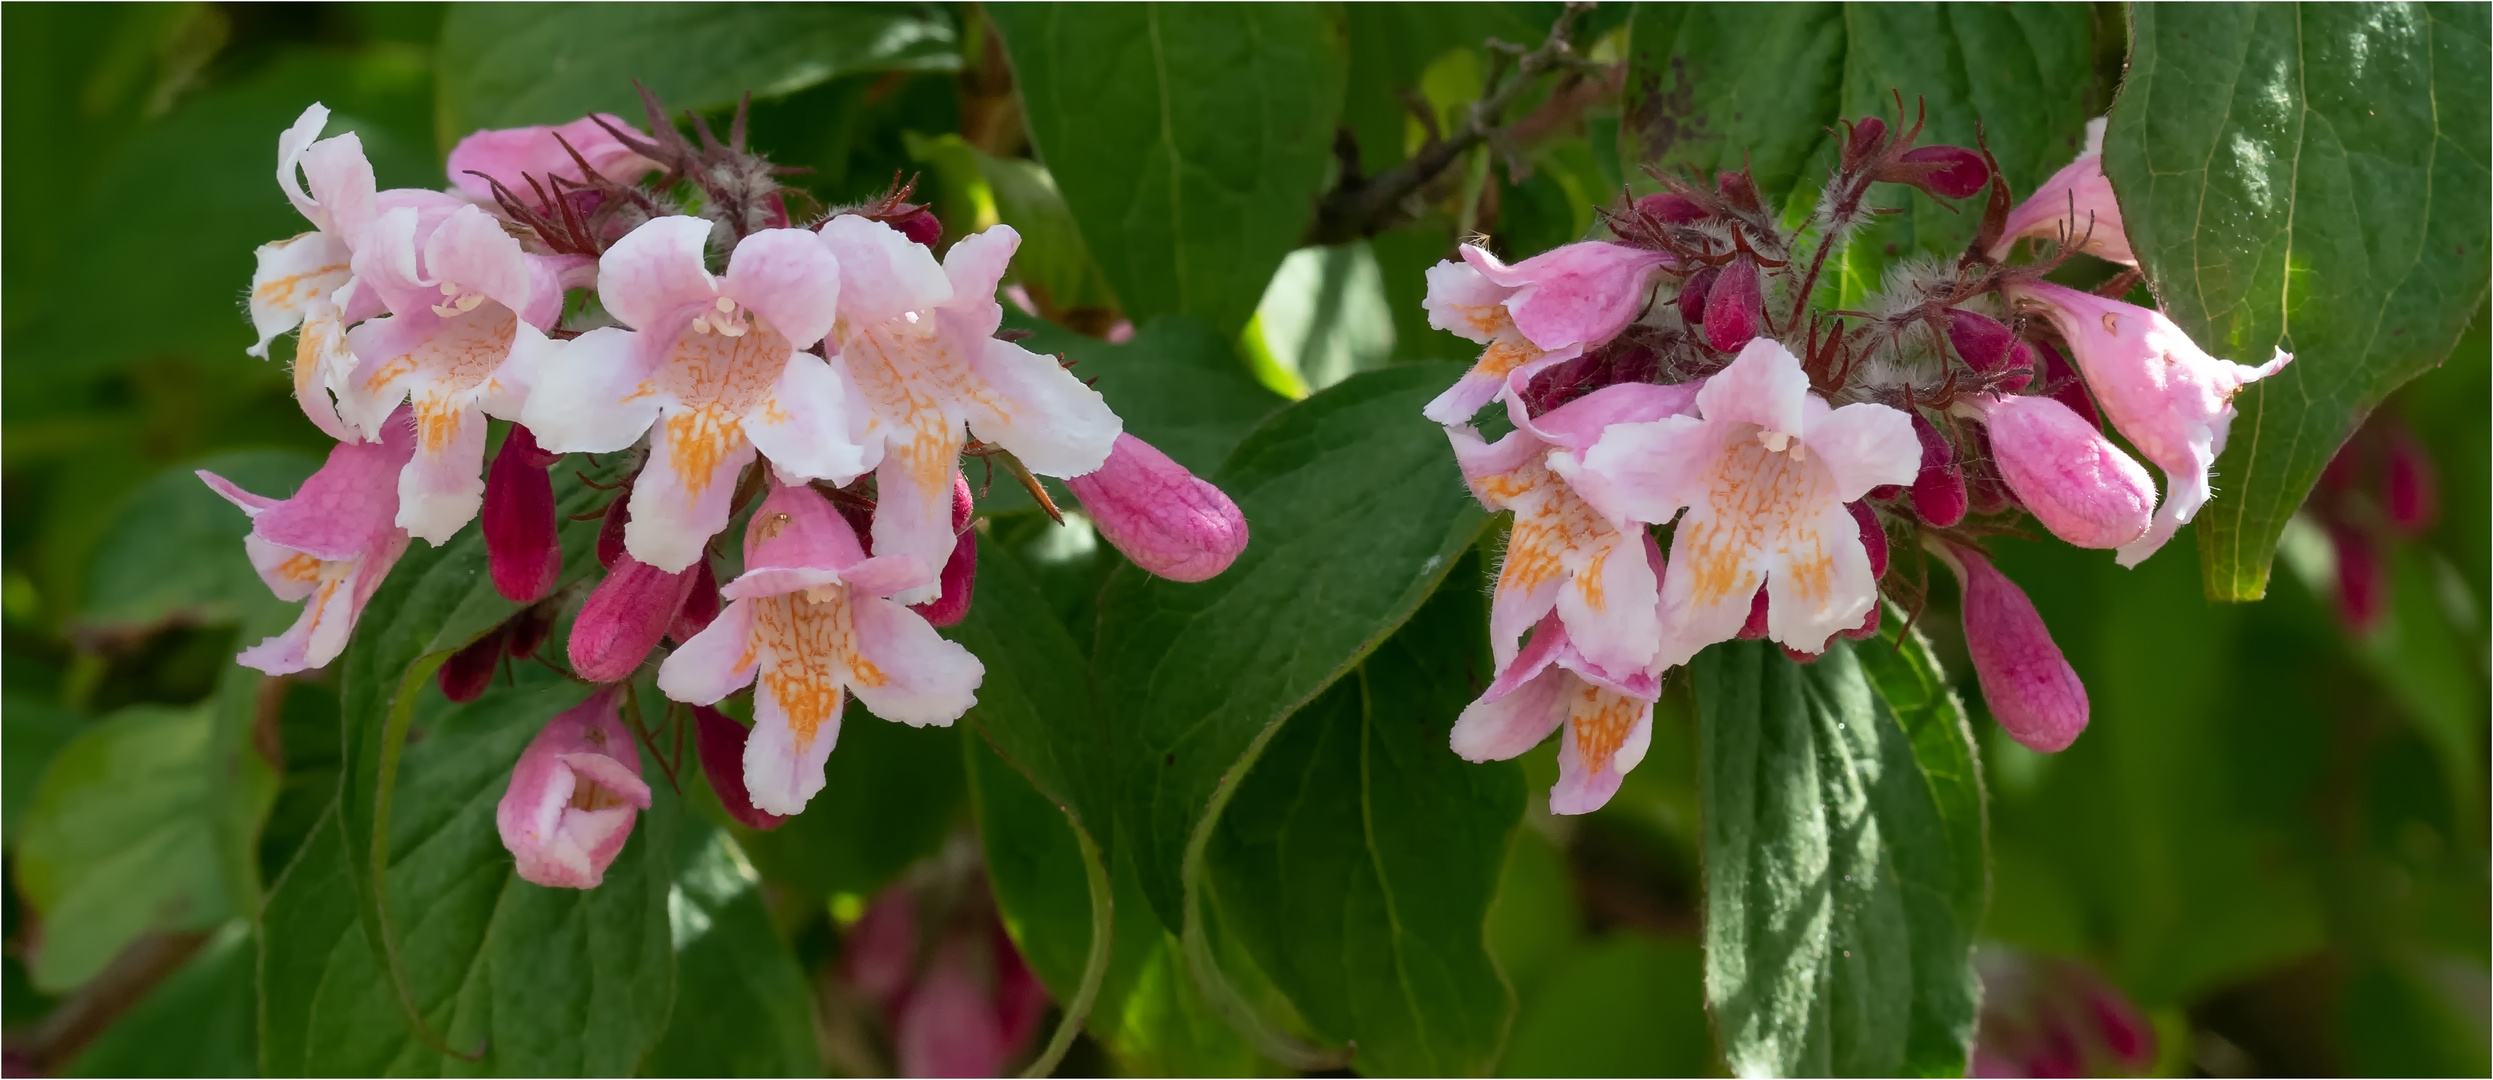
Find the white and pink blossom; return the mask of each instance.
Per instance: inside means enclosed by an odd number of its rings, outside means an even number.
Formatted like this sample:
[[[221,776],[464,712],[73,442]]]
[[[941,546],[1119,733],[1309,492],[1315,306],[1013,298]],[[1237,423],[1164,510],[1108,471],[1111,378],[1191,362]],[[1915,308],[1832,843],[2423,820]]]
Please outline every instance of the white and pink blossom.
[[[1425,303],[1431,325],[1487,346],[1470,371],[1424,408],[1425,416],[1442,424],[1462,423],[1506,390],[1509,379],[1528,380],[1533,373],[1617,336],[1646,307],[1655,273],[1671,260],[1667,254],[1595,240],[1561,247],[1509,266],[1475,244],[1461,248],[1462,262],[1443,261],[1428,271]]]

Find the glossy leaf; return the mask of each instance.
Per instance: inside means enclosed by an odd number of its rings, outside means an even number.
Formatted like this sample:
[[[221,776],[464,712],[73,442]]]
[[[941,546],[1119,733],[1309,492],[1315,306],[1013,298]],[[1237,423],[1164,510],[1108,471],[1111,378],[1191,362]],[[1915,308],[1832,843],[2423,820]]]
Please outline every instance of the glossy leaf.
[[[2445,358],[2488,292],[2488,133],[2493,127],[2493,69],[2485,9],[2459,4],[2392,8],[2242,4],[2134,11],[2134,55],[2106,140],[2105,167],[2121,200],[2126,233],[2166,312],[2201,346],[2218,357],[2260,364],[2279,346],[2298,357],[2284,371],[2243,391],[2230,441],[2216,467],[2223,490],[2200,515],[2200,548],[2211,598],[2246,601],[2263,596],[2278,536],[2340,444],[2387,392]]]
[[[825,765],[826,785],[801,812],[769,832],[732,827],[740,845],[764,875],[818,901],[840,894],[870,897],[914,861],[939,849],[955,821],[964,796],[957,744],[961,733],[949,727],[914,728],[873,717],[861,704],[851,700],[842,717],[837,742]]]
[[[668,900],[677,968],[677,992],[665,1032],[644,1064],[645,1075],[816,1076],[823,1068],[814,1033],[814,999],[806,975],[770,921],[757,875],[724,832],[689,824],[677,845],[677,875]]]
[[[664,3],[583,5],[524,3],[454,5],[443,26],[436,131],[444,149],[473,129],[563,123],[593,112],[613,112],[638,125],[646,121],[632,82],[649,86],[673,110],[707,111],[733,105],[748,92],[760,98],[787,95],[847,74],[889,71],[950,71],[959,67],[957,33],[949,14],[934,5],[909,3],[817,5]]]
[[[483,1058],[468,1067],[411,1036],[379,951],[358,924],[360,903],[350,867],[367,852],[333,811],[316,830],[270,895],[260,959],[262,1063],[269,1075],[401,1074],[470,1068],[487,1074],[632,1074],[660,1036],[676,988],[669,916],[673,836],[678,827],[675,796],[663,782],[652,784],[657,803],[639,815],[629,843],[594,891],[548,889],[518,880],[496,830],[494,814],[520,750],[553,715],[583,698],[584,687],[548,683],[495,692],[439,715],[404,756],[390,826],[394,839],[387,881],[413,997],[430,1027],[461,1052],[482,1048]]]
[[[1503,1044],[1515,998],[1488,953],[1483,927],[1524,800],[1522,770],[1512,762],[1472,765],[1447,750],[1452,721],[1491,678],[1485,597],[1473,586],[1480,563],[1467,556],[1437,595],[1349,675],[1284,724],[1249,771],[1219,823],[1205,856],[1224,931],[1234,936],[1322,1040],[1357,1046],[1352,1066],[1369,1075],[1484,1075]]]
[[[1227,572],[1202,584],[1176,584],[1121,567],[1102,593],[1100,637],[1092,664],[1112,733],[1121,847],[1131,851],[1146,894],[1165,925],[1183,928],[1183,882],[1212,818],[1278,725],[1351,670],[1420,607],[1479,532],[1486,517],[1463,488],[1440,429],[1420,416],[1419,408],[1460,373],[1452,365],[1412,365],[1356,376],[1275,416],[1242,443],[1214,479],[1239,505],[1251,529],[1251,544]]]
[[[255,954],[251,922],[237,917],[218,929],[180,969],[155,986],[80,1054],[60,1075],[92,1077],[167,1076],[245,1076],[257,1072],[252,992]]]
[[[1835,644],[1816,664],[1795,665],[1766,642],[1728,642],[1702,652],[1693,666],[1701,723],[1708,998],[1731,1070],[1738,1074],[1963,1075],[1970,1048],[1979,993],[1970,950],[1987,894],[1982,797],[1962,710],[1919,637],[1897,646],[1893,629],[1874,642]]]
[[[1244,326],[1265,281],[1311,222],[1341,109],[1347,55],[1340,9],[1312,4],[1093,7],[1034,3],[987,10],[1008,48],[1033,141],[1127,313],[1139,323],[1166,312],[1197,315],[1226,337]]]

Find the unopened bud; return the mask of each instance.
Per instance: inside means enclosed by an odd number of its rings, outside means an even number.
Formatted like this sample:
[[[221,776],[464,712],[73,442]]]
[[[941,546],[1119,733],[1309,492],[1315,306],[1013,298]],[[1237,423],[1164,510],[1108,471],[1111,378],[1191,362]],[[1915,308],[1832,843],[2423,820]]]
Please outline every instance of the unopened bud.
[[[1972,399],[1985,418],[1994,463],[2020,502],[2054,535],[2078,548],[2115,549],[2146,534],[2156,503],[2155,488],[2146,469],[2064,405],[2048,396],[1984,396]]]
[[[2401,533],[2411,536],[2427,530],[2438,516],[2437,484],[2431,460],[2425,448],[2409,433],[2401,429],[2393,432],[2387,444],[2384,508],[2391,525]]]
[[[759,830],[773,830],[785,821],[784,817],[760,809],[753,804],[744,777],[744,755],[749,729],[707,705],[691,705],[690,709],[695,719],[696,747],[705,777],[727,813],[740,824]]]
[[[1900,156],[1894,175],[1880,175],[1877,179],[1908,184],[1940,198],[1965,198],[1977,193],[1990,178],[1990,168],[1979,153],[1965,148],[1946,145],[1931,145],[1910,149]]]
[[[1705,209],[1695,201],[1677,193],[1666,191],[1648,195],[1636,200],[1635,207],[1641,213],[1671,224],[1690,224],[1706,216]]]
[[[2359,633],[2367,632],[2377,627],[2385,610],[2386,572],[2378,547],[2370,536],[2351,524],[2333,523],[2328,530],[2333,545],[2337,574],[2337,605],[2340,616],[2349,628]]]
[[[943,227],[939,219],[928,209],[921,207],[911,213],[887,222],[911,242],[931,248],[940,240]]]
[[[1969,506],[1963,471],[1955,464],[1953,448],[1943,434],[1918,410],[1913,410],[1911,418],[1923,452],[1921,469],[1912,486],[1912,498],[1916,513],[1928,524],[1941,527],[1952,527],[1963,519]]]
[[[1176,581],[1203,581],[1226,570],[1248,543],[1248,527],[1236,505],[1214,485],[1201,480],[1145,442],[1128,434],[1119,435],[1106,462],[1096,471],[1067,481],[1102,536],[1147,572]]]
[[[1686,324],[1695,325],[1703,323],[1708,294],[1721,274],[1720,267],[1704,267],[1692,274],[1683,284],[1676,301],[1679,313]]]
[[[463,703],[476,699],[488,688],[499,663],[505,654],[508,632],[505,627],[497,627],[478,640],[453,653],[437,671],[437,684],[444,696],[452,702]]]
[[[1735,258],[1721,270],[1706,296],[1702,319],[1708,343],[1714,348],[1724,352],[1736,352],[1756,337],[1761,324],[1763,300],[1759,270],[1755,262],[1744,255]]]
[[[1987,373],[2033,367],[2032,349],[2017,338],[2005,324],[1977,312],[1955,309],[1946,313],[1947,337],[1959,356],[1976,372]],[[2020,376],[1998,384],[2012,393],[2024,389],[2031,376]]]
[[[557,534],[557,513],[548,468],[561,457],[541,450],[527,428],[513,424],[489,469],[481,510],[481,527],[487,548],[489,572],[497,591],[507,599],[523,603],[534,601],[550,590],[561,574],[561,556]]]
[[[721,611],[719,587],[708,557],[703,554],[690,569],[694,577],[686,596],[670,623],[667,637],[678,644],[688,641],[711,623]]]
[[[1724,201],[1734,208],[1754,214],[1764,213],[1763,201],[1751,175],[1745,169],[1719,173],[1717,188]]]
[[[2042,752],[2056,752],[2069,746],[2089,722],[2089,706],[2086,691],[2026,595],[1987,561],[1978,550],[1925,534],[1925,544],[1957,574],[1961,588],[1965,641],[1986,702],[2001,727],[2024,746]]]
[[[1842,167],[1848,170],[1858,168],[1880,149],[1885,137],[1886,127],[1884,121],[1876,117],[1867,117],[1852,126],[1842,156]]]
[[[694,585],[698,570],[691,566],[678,573],[665,572],[621,553],[605,579],[591,593],[576,620],[568,645],[568,654],[575,673],[587,681],[603,683],[627,679],[664,636]]]
[[[956,624],[965,616],[971,604],[976,571],[977,535],[968,529],[974,509],[972,489],[962,474],[956,471],[952,519],[956,542],[940,574],[940,593],[937,599],[911,607],[935,627],[944,627]]]

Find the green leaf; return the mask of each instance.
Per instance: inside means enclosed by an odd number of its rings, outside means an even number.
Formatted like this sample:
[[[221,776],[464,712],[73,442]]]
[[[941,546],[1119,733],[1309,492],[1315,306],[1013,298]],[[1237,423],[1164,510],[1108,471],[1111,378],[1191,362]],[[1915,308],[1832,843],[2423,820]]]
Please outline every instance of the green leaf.
[[[765,877],[820,901],[840,893],[869,897],[911,863],[939,848],[957,819],[964,788],[958,749],[959,732],[947,727],[916,728],[881,720],[852,700],[844,714],[837,745],[825,763],[826,786],[799,814],[769,832],[732,827],[742,847]]]
[[[1033,141],[1125,310],[1138,324],[1163,313],[1195,314],[1226,338],[1244,327],[1263,285],[1312,220],[1343,99],[1347,47],[1339,8],[1317,4],[1068,6],[1030,4],[988,8],[1009,52]]]
[[[63,1075],[94,1077],[163,1076],[247,1076],[257,1072],[253,1014],[254,949],[250,921],[238,918],[228,921],[180,968],[150,990],[77,1056]]]
[[[277,604],[245,555],[241,540],[250,528],[247,516],[201,482],[193,470],[212,471],[252,492],[291,492],[320,465],[318,459],[293,451],[244,451],[224,454],[168,469],[126,497],[89,565],[89,581],[77,620],[88,630],[109,633],[146,633],[173,621],[210,625],[235,620],[246,610]]]
[[[1267,350],[1274,363],[1291,374],[1305,391],[1323,389],[1356,372],[1384,366],[1396,353],[1396,329],[1377,255],[1368,241],[1302,248],[1289,254],[1264,290],[1249,336]]]
[[[1765,642],[1727,642],[1704,651],[1694,664],[1703,747],[1707,995],[1735,1074],[1959,1076],[1967,1069],[1979,992],[1970,956],[1986,893],[1982,796],[1963,713],[1920,637],[1897,643],[1898,611],[1878,640],[1857,645],[1838,639],[1814,665],[1795,664]]]
[[[1509,1051],[1498,1063],[1500,1076],[1698,1076],[1719,1074],[1703,1007],[1702,952],[1692,943],[1623,933],[1580,948],[1552,972],[1543,992],[1525,997]]]
[[[1975,146],[1977,123],[2014,191],[2025,192],[2078,154],[2085,121],[2100,112],[2110,85],[2097,71],[2096,12],[2085,4],[1819,4],[1639,5],[1631,23],[1629,64],[1619,141],[1624,176],[1648,191],[1645,166],[1712,179],[1717,171],[1746,167],[1791,221],[1807,211],[1835,158],[1835,121],[1873,116],[1895,122],[1894,90],[1902,92],[1910,124],[1917,96],[1929,111],[1921,142]],[[1852,257],[1829,271],[1847,304],[1878,283],[1892,245],[1897,255],[1958,253],[1969,243],[1980,217],[1978,202],[1953,213],[1900,185],[1881,185],[1871,197],[1875,205],[1905,210],[1864,230],[1848,250]]]
[[[1419,408],[1461,372],[1453,365],[1410,365],[1358,375],[1275,416],[1240,445],[1214,479],[1239,505],[1251,530],[1251,543],[1228,572],[1201,584],[1178,584],[1120,567],[1103,592],[1095,674],[1114,743],[1121,851],[1130,849],[1146,895],[1166,926],[1182,929],[1188,870],[1229,792],[1282,722],[1359,664],[1429,597],[1487,520],[1462,485],[1439,428],[1421,417]]]
[[[217,749],[215,707],[212,703],[194,707],[133,706],[87,728],[59,752],[37,785],[17,844],[16,881],[43,924],[42,944],[29,965],[36,987],[53,993],[75,988],[101,971],[127,943],[146,932],[206,929],[237,913],[218,834],[223,787],[238,784],[244,802],[262,814],[275,794],[274,779],[264,762],[245,754],[237,776],[228,777]]]
[[[1033,332],[1022,344],[1036,353],[1065,355],[1077,376],[1091,381],[1124,421],[1126,431],[1148,442],[1199,475],[1211,475],[1243,437],[1288,401],[1256,382],[1231,341],[1202,320],[1181,316],[1166,316],[1138,323],[1138,333],[1126,344],[1112,344],[1036,320],[1013,320],[1007,325]]]
[[[46,769],[57,754],[80,734],[83,724],[78,714],[39,697],[10,694],[0,706],[0,771],[0,819],[0,829],[5,829],[6,842],[12,850],[23,827],[25,812]]]
[[[814,998],[804,972],[771,922],[760,891],[760,879],[724,832],[690,824],[679,839],[676,877],[669,901],[677,969],[677,998],[665,1031],[642,1069],[651,1076],[817,1076],[824,1068],[814,1039]]]
[[[818,5],[653,3],[593,4],[454,4],[441,32],[437,136],[444,150],[474,129],[568,122],[594,112],[613,112],[638,125],[645,123],[634,80],[656,92],[671,110],[700,112],[733,105],[747,92],[761,98],[790,94],[847,74],[887,71],[953,71],[959,67],[957,32],[949,15],[936,5],[907,3]]]
[[[2104,165],[2121,199],[2125,231],[2165,311],[2193,340],[2215,356],[2258,364],[2282,347],[2298,359],[2236,398],[2240,414],[2216,468],[2225,489],[2199,516],[2201,557],[2211,598],[2245,601],[2263,596],[2278,536],[2342,441],[2390,390],[2445,358],[2488,292],[2488,131],[2493,129],[2486,10],[2468,4],[2397,7],[2238,4],[2174,9],[2135,7],[2132,63],[2106,137]]]
[[[1009,279],[1024,286],[1043,313],[1085,309],[1107,312],[1115,310],[1116,301],[1083,240],[1076,222],[1048,169],[1028,159],[997,157],[977,148],[956,133],[927,138],[908,131],[904,137],[911,159],[934,167],[938,189],[933,193],[952,230],[965,234],[999,223],[1013,227],[1022,239],[1009,271]]]
[[[1451,50],[1480,51],[1489,37],[1528,46],[1539,44],[1562,8],[1554,3],[1475,3],[1456,5],[1408,3],[1361,3],[1344,5],[1349,57],[1343,124],[1358,140],[1362,172],[1372,176],[1404,161],[1407,128],[1416,125],[1402,100],[1420,89],[1423,71]]]
[[[548,889],[518,880],[495,826],[495,811],[522,748],[554,714],[581,701],[585,689],[548,679],[538,685],[493,690],[473,703],[446,710],[405,753],[390,826],[394,839],[387,881],[413,997],[427,1023],[454,1047],[485,1051],[473,1065],[442,1055],[415,1039],[406,1025],[381,954],[361,927],[352,867],[368,850],[334,812],[325,818],[270,895],[260,962],[262,1064],[270,1075],[391,1075],[472,1071],[504,1075],[631,1074],[658,1039],[676,990],[669,908],[677,799],[663,782],[652,784],[656,804],[638,816],[631,839],[594,891]]]
[[[1480,576],[1477,556],[1466,556],[1446,587],[1359,667],[1282,726],[1247,774],[1217,827],[1206,857],[1224,931],[1233,935],[1321,1038],[1358,1047],[1352,1065],[1370,1075],[1486,1075],[1504,1040],[1515,1000],[1488,953],[1484,926],[1525,795],[1520,767],[1511,762],[1476,766],[1446,748],[1453,721],[1491,677],[1485,597],[1469,584]]]

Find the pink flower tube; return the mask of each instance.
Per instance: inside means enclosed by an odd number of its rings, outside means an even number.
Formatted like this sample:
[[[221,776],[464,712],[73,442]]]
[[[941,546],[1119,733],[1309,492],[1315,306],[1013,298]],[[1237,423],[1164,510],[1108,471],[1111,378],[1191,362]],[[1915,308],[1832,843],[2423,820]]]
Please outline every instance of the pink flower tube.
[[[1238,508],[1219,488],[1199,478],[1139,438],[1120,433],[1105,464],[1098,470],[1067,481],[1102,536],[1147,572],[1179,582],[1198,582],[1220,574],[1236,559],[1248,542],[1248,526]]]
[[[496,815],[498,830],[523,879],[546,887],[588,889],[600,884],[604,872],[624,847],[638,811],[651,805],[651,790],[640,777],[637,746],[617,711],[618,688],[601,689],[583,703],[554,717],[523,750]]]
[[[1994,463],[2021,503],[2057,537],[2080,548],[2113,549],[2135,540],[2147,531],[2155,505],[2155,489],[2145,469],[2059,401],[2043,396],[1982,396],[1969,400],[1987,422]]]
[[[462,138],[447,157],[448,177],[460,192],[484,203],[494,199],[489,177],[520,197],[533,201],[534,192],[525,178],[532,176],[549,186],[555,176],[577,184],[586,180],[573,154],[574,150],[604,179],[628,184],[657,166],[622,144],[600,121],[624,131],[638,131],[611,114],[597,114],[561,125],[479,130]]]
[[[1961,588],[1965,638],[1987,704],[2002,728],[2023,745],[2040,752],[2056,752],[2069,746],[2089,722],[2089,703],[2083,684],[2065,659],[2026,594],[1985,560],[1978,549],[1925,535],[1925,545],[1957,575]]]

